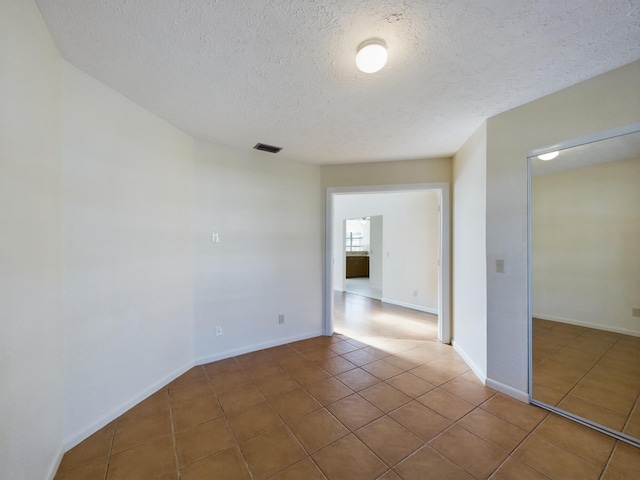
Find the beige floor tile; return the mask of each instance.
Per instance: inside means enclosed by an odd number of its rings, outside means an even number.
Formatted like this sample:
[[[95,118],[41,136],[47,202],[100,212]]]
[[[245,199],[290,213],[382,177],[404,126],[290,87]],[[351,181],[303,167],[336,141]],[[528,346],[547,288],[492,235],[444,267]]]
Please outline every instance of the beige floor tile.
[[[325,477],[311,459],[308,457],[303,460],[285,469],[279,473],[269,478],[269,480],[325,480]]]
[[[322,407],[309,393],[302,389],[299,389],[285,394],[272,400],[272,404],[275,409],[286,422],[302,415]]]
[[[497,392],[487,387],[473,383],[459,377],[458,377],[442,385],[440,388],[463,399],[468,402],[477,406],[480,405],[497,393]]]
[[[126,420],[137,417],[145,416],[163,410],[167,410],[169,407],[168,389],[163,388],[145,399],[119,417],[119,420]]]
[[[378,478],[378,480],[402,480],[401,477],[392,470],[388,470],[388,471]]]
[[[210,382],[216,394],[219,395],[227,391],[243,386],[254,383],[251,378],[243,369],[219,374],[210,377]]]
[[[180,480],[224,479],[243,480],[251,480],[251,476],[248,470],[238,447],[234,446],[186,466],[180,470]]]
[[[473,477],[456,465],[433,449],[428,446],[425,446],[393,468],[394,470],[404,480],[425,480],[425,478],[431,478],[441,480],[471,480]]]
[[[533,397],[534,399],[552,406],[557,406],[558,403],[565,397],[568,392],[566,391],[560,391],[537,383],[533,383]]]
[[[283,368],[279,364],[274,361],[267,361],[256,365],[252,365],[246,368],[245,367],[245,371],[254,381],[275,376],[281,374],[285,372]]]
[[[536,434],[582,458],[604,468],[607,462],[615,444],[615,440],[613,438],[589,428],[554,414],[551,414],[541,423],[535,431]]]
[[[378,383],[380,383],[380,379],[374,376],[360,368],[356,368],[336,376],[336,378],[356,392],[362,390]]]
[[[424,441],[430,440],[450,426],[452,422],[416,401],[413,401],[390,413],[391,417]]]
[[[537,471],[510,456],[489,479],[494,480],[548,480],[548,478]]]
[[[362,348],[359,346],[351,342],[345,341],[344,342],[336,343],[330,346],[329,345],[330,350],[339,355],[344,355]]]
[[[637,401],[635,406],[630,416],[627,421],[627,423],[623,429],[623,433],[636,438],[640,438],[640,401]]]
[[[376,479],[388,469],[383,462],[376,456],[356,437],[351,434],[329,445],[312,455],[313,459],[328,479],[363,480],[372,480]]]
[[[350,352],[343,355],[343,359],[344,358],[358,366],[362,366],[373,362],[379,359],[377,357],[363,350],[355,350],[357,351]]]
[[[418,401],[441,415],[451,420],[458,420],[476,407],[475,406],[459,397],[439,388],[436,388],[417,398]]]
[[[303,354],[307,359],[313,362],[316,362],[329,359],[337,356],[338,354],[326,347],[318,346],[305,351]]]
[[[307,386],[306,389],[317,401],[323,405],[329,404],[341,399],[354,393],[352,390],[335,378],[333,377]]]
[[[235,358],[229,358],[214,362],[203,365],[203,369],[210,380],[213,376],[225,373],[242,370],[240,365]]]
[[[410,373],[406,372],[385,381],[388,382],[387,383],[409,396],[415,398],[435,388],[435,386]]]
[[[178,385],[182,385],[201,382],[207,380],[204,370],[202,366],[197,366],[192,368],[171,382],[167,387],[173,387]]]
[[[307,455],[290,432],[283,425],[259,436],[240,444],[240,448],[255,479],[263,479],[303,459]]]
[[[169,388],[169,396],[170,404],[174,406],[186,403],[190,403],[205,397],[214,395],[213,391],[208,381],[199,381],[201,382],[190,383],[177,385]]]
[[[266,400],[258,388],[254,385],[250,384],[231,390],[225,392],[219,395],[218,399],[226,415],[237,412],[247,407]]]
[[[527,431],[482,409],[475,409],[459,421],[458,425],[486,441],[510,454],[524,439],[528,435]]]
[[[383,382],[372,386],[359,392],[365,399],[384,412],[387,413],[407,403],[412,400],[410,397],[386,383]]]
[[[138,417],[123,421],[117,420],[116,427],[112,450],[112,454],[118,453],[132,448],[144,443],[147,443],[159,437],[167,435],[171,435],[172,431],[170,414],[168,410],[164,410],[142,417]]]
[[[243,368],[249,367],[253,365],[258,365],[262,363],[270,361],[268,354],[261,350],[251,352],[234,357]]]
[[[331,375],[336,375],[340,374],[356,368],[356,365],[343,358],[339,356],[325,360],[316,362],[317,365]]]
[[[238,441],[242,442],[274,428],[283,423],[281,418],[268,402],[261,402],[236,413],[229,415],[228,420]]]
[[[569,393],[557,406],[566,411],[617,431],[621,431],[627,419],[627,416],[614,411],[599,405],[589,402]]]
[[[319,367],[311,363],[294,369],[291,369],[289,372],[292,377],[298,382],[304,386],[326,379],[331,376]]]
[[[58,469],[59,472],[66,472],[77,468],[91,462],[102,459],[106,460],[109,455],[115,431],[115,422],[112,422],[107,425],[64,454],[60,465]]]
[[[108,457],[105,457],[82,464],[70,470],[64,471],[58,470],[57,474],[55,475],[54,480],[104,480],[107,472]]]
[[[120,453],[111,456],[108,468],[107,480],[153,479],[172,472],[176,470],[176,464],[172,439],[169,435],[155,440],[154,441]]]
[[[175,431],[181,431],[186,429],[219,417],[223,415],[223,411],[215,397],[211,395],[191,403],[183,404],[173,407],[172,412],[173,422]]]
[[[428,363],[415,368],[409,371],[411,373],[434,385],[438,386],[443,384],[449,381],[458,376],[457,374],[444,370],[435,367]]]
[[[356,436],[364,443],[380,458],[389,466],[391,467],[412,453],[423,445],[422,440],[388,416],[385,416],[354,432]]]
[[[235,444],[235,440],[225,418],[219,418],[184,431],[175,434],[176,452],[178,463],[181,468],[206,456],[231,447]]]
[[[601,474],[601,469],[581,458],[533,433],[520,445],[513,455],[517,459],[550,478],[556,480],[578,479],[583,480],[597,480]]]
[[[308,453],[312,453],[348,434],[350,432],[324,408],[323,408],[306,414],[293,420],[288,423],[290,429]]]
[[[326,408],[348,428],[353,431],[363,426],[385,414],[358,394],[354,394],[328,405]]]
[[[611,473],[618,476],[623,479],[637,479],[640,471],[640,448],[632,446],[619,440],[616,445],[609,463],[606,470]]]
[[[301,385],[297,382],[287,373],[257,380],[255,383],[266,398],[271,399],[281,395],[301,388]]]
[[[390,363],[383,359],[370,363],[362,366],[362,369],[382,380],[385,380],[400,374],[404,372],[404,370]]]
[[[532,431],[547,415],[546,411],[538,407],[524,403],[501,394],[497,394],[479,407],[518,426],[528,431]]]
[[[485,479],[505,460],[507,456],[505,452],[486,442],[480,438],[457,426],[454,426],[430,442],[430,446],[457,465],[462,468],[472,476],[477,479]]]

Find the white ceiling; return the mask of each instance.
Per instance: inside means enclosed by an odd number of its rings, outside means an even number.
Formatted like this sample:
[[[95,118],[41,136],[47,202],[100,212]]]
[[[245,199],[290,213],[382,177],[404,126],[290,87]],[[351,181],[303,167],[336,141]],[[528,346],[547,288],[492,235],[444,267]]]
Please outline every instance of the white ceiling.
[[[250,149],[258,142],[284,147],[279,156],[320,164],[394,160],[451,156],[486,118],[628,63],[640,59],[640,0],[114,0],[36,0],[61,54],[66,60],[193,136],[222,144]],[[356,46],[370,37],[382,37],[389,46],[389,64],[377,74],[361,74],[355,67]]]

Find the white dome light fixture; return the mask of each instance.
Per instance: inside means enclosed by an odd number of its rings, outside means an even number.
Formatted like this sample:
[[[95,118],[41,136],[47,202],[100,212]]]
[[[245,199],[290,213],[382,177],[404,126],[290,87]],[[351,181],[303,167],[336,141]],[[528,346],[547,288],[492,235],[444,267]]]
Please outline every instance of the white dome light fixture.
[[[538,157],[540,160],[547,161],[555,159],[559,154],[559,151],[555,151],[544,154],[538,155]]]
[[[378,39],[371,39],[362,43],[358,48],[356,58],[356,64],[359,70],[365,73],[374,73],[382,69],[386,63],[388,56],[385,41]]]

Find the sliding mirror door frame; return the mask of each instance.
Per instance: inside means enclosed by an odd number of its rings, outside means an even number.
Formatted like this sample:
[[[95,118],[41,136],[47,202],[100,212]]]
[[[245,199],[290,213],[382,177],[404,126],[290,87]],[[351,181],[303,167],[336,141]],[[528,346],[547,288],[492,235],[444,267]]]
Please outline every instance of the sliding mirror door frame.
[[[632,124],[572,139],[541,148],[533,149],[527,152],[528,174],[527,183],[528,187],[527,194],[528,198],[527,203],[527,268],[528,310],[529,388],[529,397],[530,403],[537,405],[560,415],[634,445],[640,447],[640,438],[635,438],[572,413],[534,398],[533,391],[533,296],[532,263],[532,184],[533,177],[532,172],[532,159],[543,154],[567,149],[617,137],[628,134],[640,132],[640,122]]]

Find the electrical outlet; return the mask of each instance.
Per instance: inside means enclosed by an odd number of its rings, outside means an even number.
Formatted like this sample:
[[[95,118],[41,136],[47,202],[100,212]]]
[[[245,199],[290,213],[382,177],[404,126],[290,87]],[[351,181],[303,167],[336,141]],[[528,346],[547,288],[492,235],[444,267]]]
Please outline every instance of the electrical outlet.
[[[504,259],[497,259],[496,262],[496,273],[505,273]]]
[[[219,326],[216,326],[215,331],[216,336],[222,336],[223,334],[223,327],[221,325],[217,325]]]
[[[284,324],[285,320],[285,318],[284,314],[279,314],[278,321],[279,324]]]
[[[640,308],[638,307],[633,307],[632,310],[632,316],[636,317],[640,317]]]
[[[416,297],[417,297],[418,293],[418,291],[416,290],[413,291],[413,296]]]

